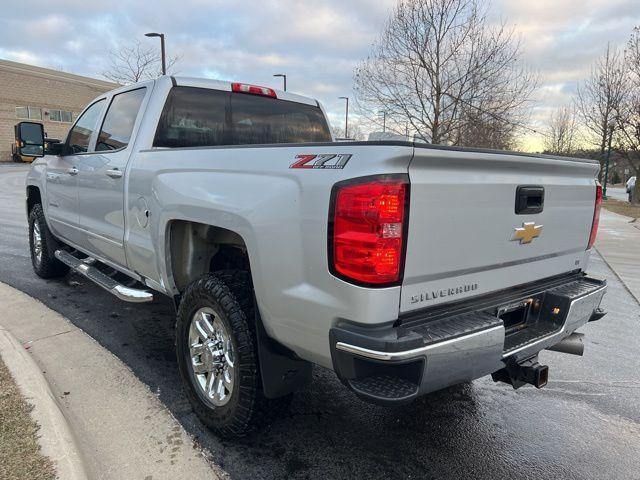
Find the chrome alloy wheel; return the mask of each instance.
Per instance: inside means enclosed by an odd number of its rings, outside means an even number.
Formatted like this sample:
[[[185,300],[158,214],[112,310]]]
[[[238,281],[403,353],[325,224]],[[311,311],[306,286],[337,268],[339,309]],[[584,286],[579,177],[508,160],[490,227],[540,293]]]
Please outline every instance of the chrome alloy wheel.
[[[217,406],[223,406],[230,400],[234,385],[234,354],[233,345],[228,330],[218,314],[211,308],[205,307],[198,310],[192,318],[189,329],[189,345],[192,369],[197,384],[207,399]]]
[[[42,250],[43,252],[42,238],[38,222],[37,221],[33,223],[32,238],[34,254],[37,264],[41,264],[42,260]]]

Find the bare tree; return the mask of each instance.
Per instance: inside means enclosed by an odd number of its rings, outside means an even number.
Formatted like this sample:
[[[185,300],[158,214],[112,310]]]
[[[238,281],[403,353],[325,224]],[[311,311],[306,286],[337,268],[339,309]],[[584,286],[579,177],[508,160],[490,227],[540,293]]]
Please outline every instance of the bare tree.
[[[350,120],[349,125],[349,139],[358,141],[365,140],[366,136],[359,121],[355,120]],[[331,132],[334,138],[338,138],[342,139],[345,138],[345,132],[344,127],[340,126],[331,126]]]
[[[601,155],[606,152],[609,140],[618,110],[625,102],[628,91],[628,77],[625,70],[622,57],[616,49],[608,45],[605,53],[594,65],[590,75],[579,87],[577,93],[576,109],[581,123],[585,129],[588,141],[599,148]]]
[[[529,99],[538,80],[520,65],[520,46],[512,31],[503,24],[495,26],[487,22],[487,11],[478,0],[401,0],[393,12],[384,30],[368,57],[357,66],[354,73],[354,86],[357,104],[362,112],[371,119],[379,118],[379,111],[385,111],[388,129],[403,134],[408,123],[411,131],[436,144],[445,143],[464,145],[503,146],[502,138],[511,137],[526,113]]]
[[[125,85],[135,83],[144,80],[155,78],[162,74],[160,53],[156,48],[143,46],[140,41],[136,41],[134,44],[122,47],[117,50],[109,52],[110,66],[108,70],[102,73],[104,77],[116,83]],[[166,64],[167,72],[171,71],[179,60],[179,56],[174,56],[166,58]]]
[[[626,93],[622,102],[616,105],[615,117],[616,122],[615,149],[627,162],[636,176],[636,179],[640,179],[640,27],[635,27],[627,44],[624,54],[624,62],[627,79],[625,85]],[[640,182],[636,180],[635,189],[631,196],[632,203],[640,203]]]
[[[556,111],[551,114],[544,142],[544,148],[546,152],[558,155],[569,155],[575,153],[577,146],[577,125],[574,110],[569,107],[559,107]]]

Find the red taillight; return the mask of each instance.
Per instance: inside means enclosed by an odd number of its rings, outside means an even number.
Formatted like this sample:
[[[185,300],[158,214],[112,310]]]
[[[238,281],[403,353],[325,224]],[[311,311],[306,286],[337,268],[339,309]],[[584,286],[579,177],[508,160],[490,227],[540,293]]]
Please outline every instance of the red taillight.
[[[383,176],[356,183],[351,182],[336,185],[332,197],[332,211],[330,218],[330,236],[329,240],[330,266],[333,273],[342,278],[359,284],[377,286],[396,284],[401,281],[406,228],[409,184],[406,176]]]
[[[271,88],[239,83],[232,83],[232,91],[236,93],[243,93],[277,98],[276,92]]]
[[[597,234],[599,223],[600,213],[603,197],[602,187],[599,183],[596,187],[596,195],[594,212],[591,230],[587,249],[591,248],[595,242]]]

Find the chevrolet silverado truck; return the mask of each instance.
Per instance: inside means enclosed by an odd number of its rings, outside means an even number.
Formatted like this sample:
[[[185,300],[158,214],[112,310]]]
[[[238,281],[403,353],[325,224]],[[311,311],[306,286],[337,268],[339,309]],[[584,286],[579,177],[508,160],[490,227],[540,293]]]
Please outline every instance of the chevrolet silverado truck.
[[[177,315],[175,332],[177,360],[188,398],[201,421],[224,436],[238,436],[262,424],[287,406],[293,393],[311,381],[312,364],[334,370],[341,382],[361,399],[383,405],[401,405],[430,392],[489,375],[516,388],[529,383],[539,388],[547,384],[548,368],[538,362],[538,352],[547,349],[582,355],[582,336],[576,329],[605,315],[599,306],[607,285],[585,273],[598,226],[601,197],[597,161],[388,141],[376,142],[333,142],[323,109],[315,99],[247,84],[166,76],[102,94],[85,109],[62,142],[44,147],[41,124],[23,122],[17,126],[21,153],[36,157],[25,183],[31,257],[36,274],[44,278],[60,277],[73,270],[127,302],[151,302],[157,293],[174,299]]]

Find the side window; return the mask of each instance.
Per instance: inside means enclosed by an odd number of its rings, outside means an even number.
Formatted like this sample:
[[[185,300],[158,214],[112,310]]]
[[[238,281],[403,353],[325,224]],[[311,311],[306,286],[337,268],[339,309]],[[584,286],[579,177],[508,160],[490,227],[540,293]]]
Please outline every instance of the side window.
[[[89,107],[82,115],[72,129],[69,134],[67,142],[67,146],[71,154],[87,152],[89,146],[89,142],[92,134],[95,130],[98,119],[105,101],[105,99],[101,99]]]
[[[106,151],[122,149],[126,147],[130,141],[133,129],[141,104],[146,92],[146,88],[140,88],[135,90],[125,92],[114,96],[107,112],[99,134],[96,146],[96,151]]]
[[[228,144],[228,123],[230,92],[190,87],[174,87],[170,92],[159,122],[154,141],[154,147],[179,147],[212,146]]]
[[[32,106],[28,107],[29,114],[29,118],[31,119],[35,119],[42,120],[42,112],[41,108],[35,107],[30,107]]]
[[[22,119],[27,119],[29,118],[29,114],[28,107],[15,107],[16,117]]]

